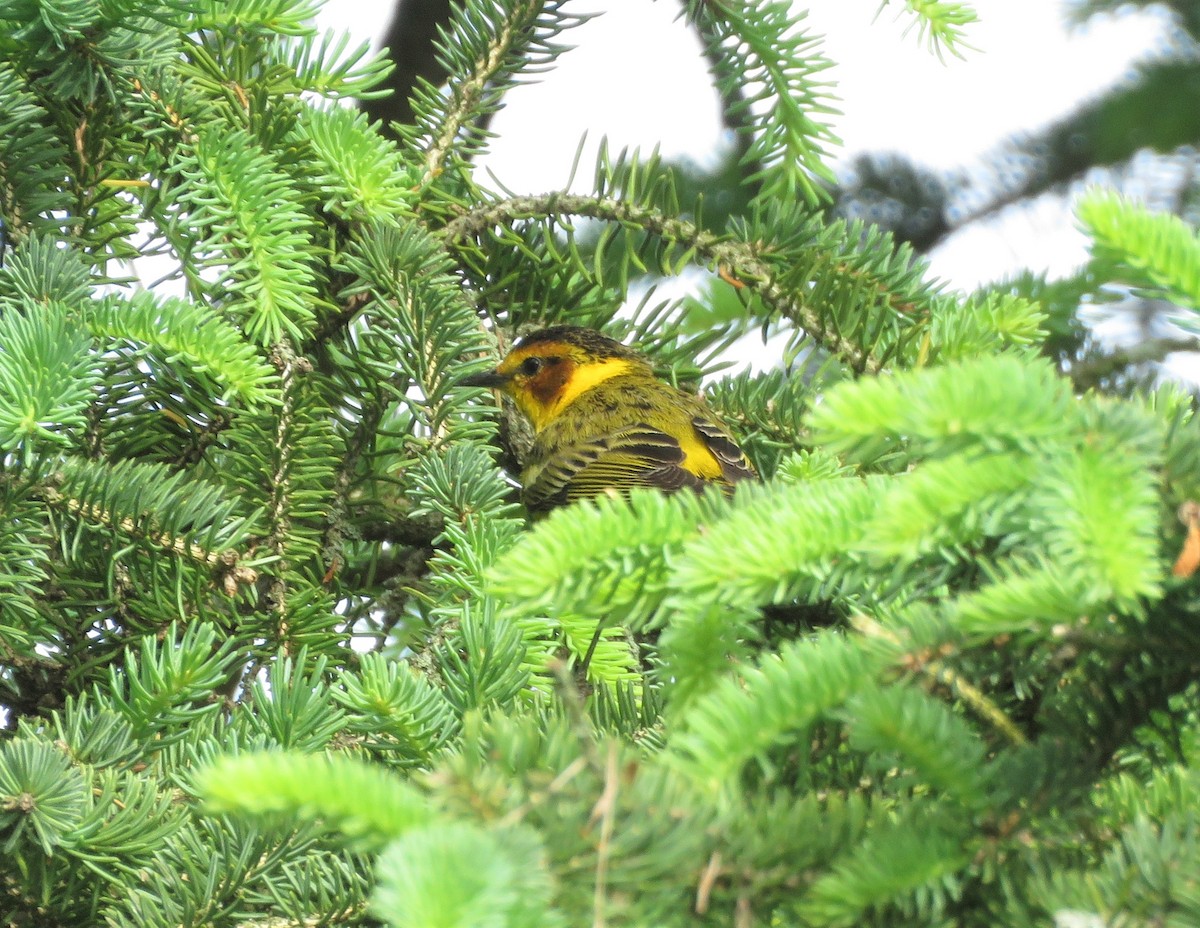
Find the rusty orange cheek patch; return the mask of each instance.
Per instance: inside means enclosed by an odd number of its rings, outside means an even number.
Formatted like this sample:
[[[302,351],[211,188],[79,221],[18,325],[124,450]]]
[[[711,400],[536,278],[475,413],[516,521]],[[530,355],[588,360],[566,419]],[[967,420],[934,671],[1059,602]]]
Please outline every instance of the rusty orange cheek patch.
[[[536,375],[522,384],[518,383],[515,393],[518,404],[534,425],[535,431],[540,431],[555,419],[581,395],[601,383],[630,369],[631,363],[628,359],[611,358],[579,364],[568,358],[548,365]]]
[[[553,404],[563,391],[575,370],[575,365],[567,359],[561,359],[547,364],[537,375],[530,379],[528,386],[529,391],[538,402],[544,406],[549,406]]]

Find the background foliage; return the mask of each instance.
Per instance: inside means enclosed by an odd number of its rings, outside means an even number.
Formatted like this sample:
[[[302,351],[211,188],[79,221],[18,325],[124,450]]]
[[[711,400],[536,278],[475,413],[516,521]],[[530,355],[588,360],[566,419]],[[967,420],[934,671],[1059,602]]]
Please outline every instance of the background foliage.
[[[827,160],[825,58],[788,3],[690,3],[742,146],[740,207],[713,214],[673,169],[639,153],[601,153],[591,194],[523,194],[484,188],[470,168],[506,91],[562,55],[578,17],[555,0],[474,0],[453,8],[439,48],[448,81],[418,81],[406,121],[385,128],[342,102],[379,93],[389,65],[307,26],[314,6],[292,0],[19,0],[0,11],[0,205],[6,242],[0,274],[0,839],[4,925],[554,925],[1191,924],[1200,922],[1197,717],[1200,428],[1184,391],[1131,383],[1125,358],[1082,358],[1077,306],[1118,291],[1157,299],[1189,326],[1200,309],[1200,247],[1192,224],[1105,190],[1085,197],[1077,216],[1096,244],[1088,273],[1065,283],[1022,278],[963,296],[928,281],[918,252],[880,228],[840,217]],[[569,507],[530,527],[511,482],[528,437],[510,412],[461,380],[489,365],[522,329],[553,321],[593,325],[642,345],[669,378],[705,389],[767,478],[733,497],[643,495]],[[723,347],[760,328],[791,336],[783,369],[719,378]],[[711,304],[626,303],[630,284],[697,267],[713,273]],[[971,15],[957,3],[908,3],[909,16],[932,44],[952,53]]]

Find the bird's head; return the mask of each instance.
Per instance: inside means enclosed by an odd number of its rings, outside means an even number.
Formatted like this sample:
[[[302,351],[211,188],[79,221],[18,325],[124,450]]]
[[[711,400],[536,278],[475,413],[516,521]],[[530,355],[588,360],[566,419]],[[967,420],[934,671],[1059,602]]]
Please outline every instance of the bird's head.
[[[557,326],[535,332],[521,338],[495,369],[471,376],[462,381],[465,385],[497,388],[510,396],[537,431],[541,431],[580,395],[612,377],[639,369],[651,373],[649,365],[637,352],[593,330],[574,326]]]

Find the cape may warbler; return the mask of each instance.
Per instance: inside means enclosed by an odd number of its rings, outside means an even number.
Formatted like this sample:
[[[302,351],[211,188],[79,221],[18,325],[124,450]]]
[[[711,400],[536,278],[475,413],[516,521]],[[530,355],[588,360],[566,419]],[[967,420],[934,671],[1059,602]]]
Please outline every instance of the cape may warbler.
[[[554,326],[523,337],[495,369],[466,379],[465,385],[495,387],[508,394],[532,424],[536,436],[522,475],[525,502],[531,510],[545,510],[574,500],[634,487],[654,487],[667,492],[716,484],[728,489],[737,481],[755,476],[754,469],[726,428],[702,400],[657,379],[649,362],[637,352],[593,330],[571,326]]]

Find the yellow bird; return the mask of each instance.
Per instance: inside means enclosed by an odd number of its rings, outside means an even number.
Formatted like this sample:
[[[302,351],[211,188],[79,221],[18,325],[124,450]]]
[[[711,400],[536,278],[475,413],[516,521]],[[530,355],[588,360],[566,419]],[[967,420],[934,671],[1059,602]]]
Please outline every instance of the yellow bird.
[[[702,399],[659,381],[648,361],[636,351],[591,329],[558,325],[523,337],[495,369],[464,379],[464,385],[500,388],[532,423],[536,438],[522,473],[525,504],[533,511],[541,511],[583,498],[634,487],[653,487],[667,492],[715,484],[730,490],[735,482],[757,476],[752,465],[729,432]]]

